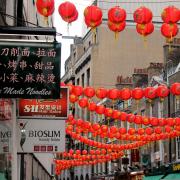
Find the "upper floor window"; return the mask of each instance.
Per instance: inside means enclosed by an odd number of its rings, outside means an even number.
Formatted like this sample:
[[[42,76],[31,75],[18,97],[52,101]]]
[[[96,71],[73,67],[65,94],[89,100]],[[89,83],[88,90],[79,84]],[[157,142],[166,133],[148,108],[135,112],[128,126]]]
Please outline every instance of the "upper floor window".
[[[76,84],[79,85],[80,81],[78,77],[77,82]]]
[[[91,68],[87,69],[87,86],[90,86],[90,69]]]
[[[84,74],[82,74],[82,86],[83,88],[85,83],[84,80]]]

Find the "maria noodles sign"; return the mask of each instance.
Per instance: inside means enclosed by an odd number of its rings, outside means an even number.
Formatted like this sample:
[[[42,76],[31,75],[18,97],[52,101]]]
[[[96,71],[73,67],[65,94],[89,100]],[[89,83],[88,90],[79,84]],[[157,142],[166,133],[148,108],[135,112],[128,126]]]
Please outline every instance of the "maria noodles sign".
[[[0,90],[0,97],[7,98],[24,98],[33,99],[31,98],[40,99],[56,99],[60,98],[60,89],[59,85],[60,79],[60,66],[61,46],[59,43],[45,42],[33,42],[11,41],[13,42],[6,41],[2,42],[1,40],[0,45],[0,85],[1,83]]]

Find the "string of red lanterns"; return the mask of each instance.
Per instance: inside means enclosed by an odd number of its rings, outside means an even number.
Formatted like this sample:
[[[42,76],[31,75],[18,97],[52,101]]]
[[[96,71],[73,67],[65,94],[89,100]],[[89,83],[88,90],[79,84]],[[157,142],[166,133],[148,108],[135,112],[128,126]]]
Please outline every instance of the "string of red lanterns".
[[[176,36],[178,32],[178,28],[177,23],[180,19],[180,10],[174,6],[167,6],[163,11],[161,15],[163,22],[164,22],[161,27],[161,31],[162,35],[169,39],[171,39],[175,36]],[[137,23],[136,28],[137,32],[143,36],[145,37],[146,36],[150,34],[154,31],[154,26],[152,22],[153,15],[150,9],[147,8],[143,6],[137,9],[136,9],[134,13],[133,14],[133,18],[136,23]],[[119,33],[119,32],[124,30],[126,25],[126,11],[120,7],[116,6],[111,8],[108,11],[108,21],[107,23],[110,30],[115,32],[115,34]],[[103,14],[101,9],[95,5],[91,5],[91,6],[86,7],[84,11],[84,19],[87,26],[92,28],[93,29],[100,25],[102,22],[102,18]],[[66,22],[70,23],[78,19],[78,12],[74,4],[70,2],[66,1],[66,2],[60,4],[59,7],[59,13],[62,19]],[[46,18],[54,13],[54,0],[37,0],[36,3],[37,11]]]
[[[88,87],[84,88],[81,86],[77,85],[77,86],[69,84],[65,85],[69,87],[70,91],[70,101],[75,102],[78,100],[78,97],[83,95],[87,97],[88,98],[92,98],[96,96],[97,98],[101,99],[108,98],[112,100],[122,100],[126,101],[132,98],[132,99],[139,100],[143,98],[145,98],[150,101],[156,98],[160,98],[162,100],[167,97],[169,93],[170,93],[175,96],[180,96],[180,84],[179,82],[175,82],[177,83],[172,84],[170,88],[169,88],[165,85],[160,85],[156,88],[152,87],[140,88],[128,89],[130,88],[116,89],[117,88],[112,89],[98,88],[96,90],[92,87]]]
[[[54,160],[56,166],[55,167],[55,171],[56,175],[60,175],[62,171],[76,166],[93,165],[100,163],[104,163],[109,161],[121,158],[124,155],[122,151],[118,152],[114,152],[109,154],[101,155],[86,155],[74,154],[72,156],[76,155],[76,159],[64,159],[58,160],[59,159]],[[67,157],[69,158],[70,157],[72,158],[71,155]],[[76,151],[78,151],[77,149]]]
[[[80,136],[82,135],[75,133],[77,132],[70,131],[66,129],[66,133],[71,136],[71,138],[76,140],[89,146],[101,149],[108,149],[116,151],[120,151],[125,150],[137,148],[141,146],[143,146],[149,143],[151,141],[137,141],[132,143],[122,144],[108,144],[104,143],[94,140],[92,140],[86,137]],[[176,137],[176,134],[174,134],[174,137]]]
[[[145,141],[150,141],[156,138],[155,137],[154,135],[159,135],[160,139],[165,139],[173,137],[174,135],[178,136],[180,133],[180,122],[178,126],[173,127],[174,124],[167,125],[163,127],[158,126],[154,128],[150,127],[144,128],[140,128],[136,129],[132,128],[127,129],[122,127],[118,128],[117,126],[113,126],[109,127],[106,125],[101,125],[97,123],[94,123],[94,124],[87,121],[83,121],[82,119],[74,120],[76,119],[71,119],[66,122],[69,124],[66,129],[68,131],[73,131],[74,128],[77,134],[83,133],[82,132],[86,134],[90,133],[94,136],[93,137],[99,136],[102,138],[108,138],[121,140],[125,140],[140,141],[140,140]],[[163,131],[164,129],[164,133]]]
[[[103,115],[107,118],[107,122],[109,119],[113,119],[116,121],[120,121],[125,122],[134,123],[138,125],[142,125],[149,126],[149,125],[154,126],[163,126],[167,125],[172,126],[179,126],[180,124],[180,119],[179,117],[171,118],[164,118],[150,117],[139,115],[135,115],[131,113],[128,114],[128,113],[110,108],[107,108],[103,105],[97,105],[95,102],[91,101],[90,102],[88,98],[77,98],[76,101],[72,101],[71,96],[70,94],[70,102],[75,103],[77,103],[79,106],[80,107],[84,109],[85,108],[91,112],[93,112],[99,115]],[[159,92],[159,94],[162,96],[160,97],[164,97],[165,93]],[[140,96],[137,96],[136,99],[140,98]]]

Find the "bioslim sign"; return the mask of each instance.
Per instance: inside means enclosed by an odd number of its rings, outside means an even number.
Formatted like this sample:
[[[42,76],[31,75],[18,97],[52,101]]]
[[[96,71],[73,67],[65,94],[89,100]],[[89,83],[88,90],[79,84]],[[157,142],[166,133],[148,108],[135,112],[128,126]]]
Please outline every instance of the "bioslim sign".
[[[17,128],[18,140],[19,144],[18,148],[18,152],[22,152],[31,153],[35,152],[38,153],[42,152],[44,153],[61,152],[65,151],[65,121],[63,120],[59,121],[55,120],[48,121],[50,120],[35,120],[37,121],[26,119],[22,119],[24,120],[18,120]]]

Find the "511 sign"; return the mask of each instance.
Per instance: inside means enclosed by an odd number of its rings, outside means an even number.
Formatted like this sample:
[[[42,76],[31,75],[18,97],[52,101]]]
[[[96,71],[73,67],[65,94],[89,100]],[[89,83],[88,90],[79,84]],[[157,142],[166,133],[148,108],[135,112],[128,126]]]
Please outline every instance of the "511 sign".
[[[39,99],[58,99],[60,95],[60,89],[59,85],[60,79],[60,67],[61,45],[58,43],[52,43],[48,42],[44,43],[36,42],[37,43],[29,42],[22,42],[19,41],[15,42],[0,42],[0,85],[1,83],[0,92],[0,97],[7,98],[26,98],[30,99],[34,98]]]

